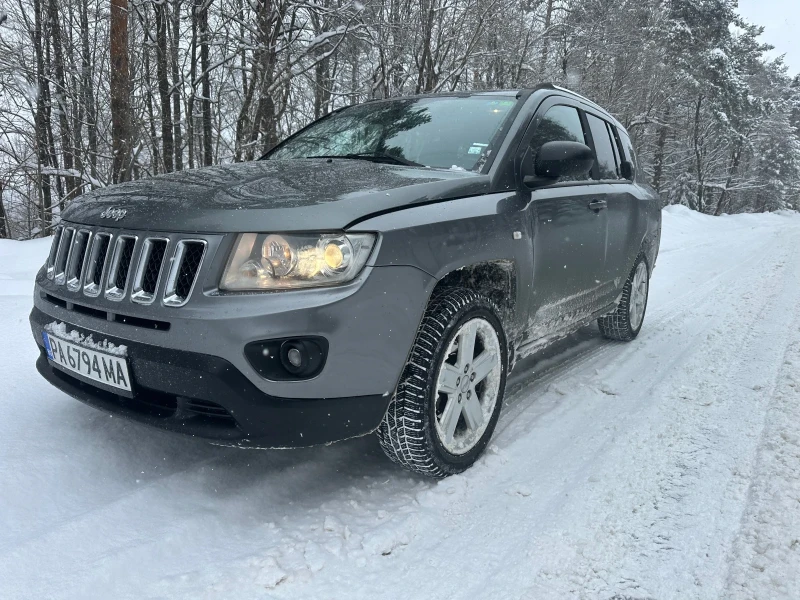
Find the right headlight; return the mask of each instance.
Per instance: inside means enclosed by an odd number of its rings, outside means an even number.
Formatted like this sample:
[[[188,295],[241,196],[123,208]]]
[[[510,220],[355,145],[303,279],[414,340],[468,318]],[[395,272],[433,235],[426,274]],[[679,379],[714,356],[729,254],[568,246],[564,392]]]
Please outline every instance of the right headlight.
[[[316,287],[340,284],[353,280],[364,267],[375,244],[376,235],[367,233],[351,234],[325,233],[321,234],[266,234],[246,233],[238,236],[221,281],[220,288],[224,290],[239,291],[274,290]]]

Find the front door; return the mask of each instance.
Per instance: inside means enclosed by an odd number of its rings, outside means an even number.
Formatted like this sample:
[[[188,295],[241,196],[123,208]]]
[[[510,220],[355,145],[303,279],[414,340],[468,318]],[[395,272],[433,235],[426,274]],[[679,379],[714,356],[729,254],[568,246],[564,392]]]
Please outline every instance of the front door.
[[[592,316],[598,309],[604,278],[608,213],[598,186],[588,174],[578,180],[564,181],[531,192],[531,214],[533,235],[533,271],[528,339],[532,341],[557,334]],[[544,143],[552,141],[573,141],[589,144],[577,107],[559,103],[566,99],[559,98],[556,104],[542,106],[539,112],[543,116],[532,123],[534,129],[525,160],[533,160],[536,152]]]

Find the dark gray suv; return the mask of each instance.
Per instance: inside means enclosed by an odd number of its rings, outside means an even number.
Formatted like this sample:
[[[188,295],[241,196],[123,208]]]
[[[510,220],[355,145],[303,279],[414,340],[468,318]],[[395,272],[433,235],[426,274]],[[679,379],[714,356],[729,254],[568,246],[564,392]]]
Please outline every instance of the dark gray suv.
[[[655,192],[643,182],[627,131],[607,112],[578,94],[547,84],[528,90],[445,94],[369,102],[333,112],[288,138],[259,161],[194,170],[119,185],[84,195],[69,206],[56,230],[49,258],[37,277],[30,323],[41,352],[36,368],[53,385],[88,404],[140,422],[233,446],[283,448],[323,444],[376,432],[388,457],[406,468],[436,477],[466,470],[484,450],[498,419],[507,375],[517,359],[595,319],[606,338],[633,340],[642,325],[660,237],[660,204]]]

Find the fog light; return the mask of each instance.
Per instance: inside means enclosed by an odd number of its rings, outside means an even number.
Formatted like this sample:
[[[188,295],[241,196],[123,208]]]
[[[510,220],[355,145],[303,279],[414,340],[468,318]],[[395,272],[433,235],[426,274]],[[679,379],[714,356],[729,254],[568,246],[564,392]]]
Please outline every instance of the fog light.
[[[287,353],[287,358],[290,364],[296,368],[300,368],[302,364],[303,360],[302,353],[296,348],[290,348]]]
[[[280,381],[308,379],[317,375],[324,366],[328,350],[328,341],[318,335],[300,338],[288,338],[250,342],[245,348],[245,354],[253,367],[263,378]]]
[[[284,368],[292,375],[299,376],[306,374],[309,369],[309,363],[312,352],[317,346],[310,347],[308,342],[302,339],[286,340],[281,346],[281,361]]]

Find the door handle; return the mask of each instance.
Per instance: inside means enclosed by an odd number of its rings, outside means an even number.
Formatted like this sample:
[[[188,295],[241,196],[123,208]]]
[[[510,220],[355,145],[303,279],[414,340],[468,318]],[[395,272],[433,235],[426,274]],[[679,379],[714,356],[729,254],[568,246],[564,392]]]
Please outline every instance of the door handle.
[[[593,200],[588,204],[588,208],[597,212],[603,209],[607,209],[607,201],[603,200]]]

